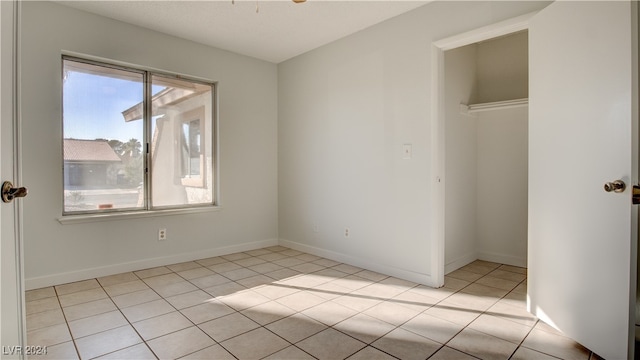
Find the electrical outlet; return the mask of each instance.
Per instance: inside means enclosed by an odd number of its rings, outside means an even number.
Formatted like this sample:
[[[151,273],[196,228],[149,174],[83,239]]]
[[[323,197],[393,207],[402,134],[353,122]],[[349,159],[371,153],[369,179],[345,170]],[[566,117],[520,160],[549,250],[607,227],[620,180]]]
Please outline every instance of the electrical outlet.
[[[319,226],[317,223],[314,223],[312,226],[312,230],[314,233],[318,233],[320,231]]]
[[[350,230],[347,226],[347,228],[345,228],[344,232],[344,236],[345,238],[349,238],[350,236]]]
[[[167,240],[167,230],[163,228],[162,228],[158,230],[158,241],[163,241]]]

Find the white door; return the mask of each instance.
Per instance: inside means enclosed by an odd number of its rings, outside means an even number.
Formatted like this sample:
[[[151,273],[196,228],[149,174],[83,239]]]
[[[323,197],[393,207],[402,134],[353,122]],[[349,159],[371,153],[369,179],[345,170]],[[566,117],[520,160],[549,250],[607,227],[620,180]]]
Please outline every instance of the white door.
[[[531,20],[529,31],[530,82],[529,219],[529,260],[528,304],[532,313],[604,358],[611,359],[626,359],[630,339],[630,299],[635,299],[634,273],[637,211],[631,204],[631,185],[637,184],[637,114],[632,110],[638,94],[634,88],[637,65],[633,55],[634,27],[636,7],[627,1],[604,2],[556,2],[544,9]],[[623,193],[605,192],[602,185],[619,178],[628,185]]]
[[[0,343],[2,347],[0,357],[9,359],[20,358],[21,352],[18,347],[23,345],[23,295],[21,273],[21,261],[20,248],[15,225],[16,213],[16,203],[7,204],[0,202],[0,272],[1,276],[0,289]],[[0,147],[0,184],[5,180],[14,181],[14,141],[13,124],[14,114],[13,103],[14,99],[13,72],[13,65],[14,11],[15,1],[0,1]]]

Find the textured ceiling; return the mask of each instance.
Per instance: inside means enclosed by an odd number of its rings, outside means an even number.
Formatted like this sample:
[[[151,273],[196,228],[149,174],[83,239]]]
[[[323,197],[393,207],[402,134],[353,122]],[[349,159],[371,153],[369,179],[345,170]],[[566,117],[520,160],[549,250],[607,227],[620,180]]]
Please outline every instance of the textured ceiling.
[[[95,0],[93,1],[56,1],[68,6],[215,47],[276,63],[283,61],[428,3],[428,0],[398,1],[364,1],[308,0],[304,3],[296,4],[288,0],[236,0],[234,5],[231,0],[171,1],[111,1]]]

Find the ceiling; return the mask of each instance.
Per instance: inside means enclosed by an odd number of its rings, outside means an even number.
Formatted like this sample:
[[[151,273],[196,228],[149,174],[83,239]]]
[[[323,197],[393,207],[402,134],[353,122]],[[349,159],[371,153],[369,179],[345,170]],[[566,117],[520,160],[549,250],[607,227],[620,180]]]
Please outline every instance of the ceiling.
[[[167,1],[146,0],[142,1],[118,1],[90,0],[88,1],[56,1],[67,6],[93,13],[222,49],[276,63],[286,60],[428,3],[430,0],[412,0],[408,1],[382,0],[372,1],[362,0],[348,1],[326,0],[308,0],[304,3],[296,4],[289,0],[233,0]]]

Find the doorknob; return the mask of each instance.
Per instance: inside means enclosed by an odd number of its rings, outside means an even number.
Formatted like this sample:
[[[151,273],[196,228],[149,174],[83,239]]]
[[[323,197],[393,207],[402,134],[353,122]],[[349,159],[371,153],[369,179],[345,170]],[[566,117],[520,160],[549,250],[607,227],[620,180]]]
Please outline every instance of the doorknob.
[[[621,180],[616,180],[614,181],[605,183],[604,188],[605,192],[610,192],[623,193],[626,188],[626,184]]]
[[[2,185],[1,195],[3,202],[8,203],[19,197],[24,197],[28,194],[28,190],[26,187],[22,187],[14,188],[12,183],[9,181],[5,181]]]

